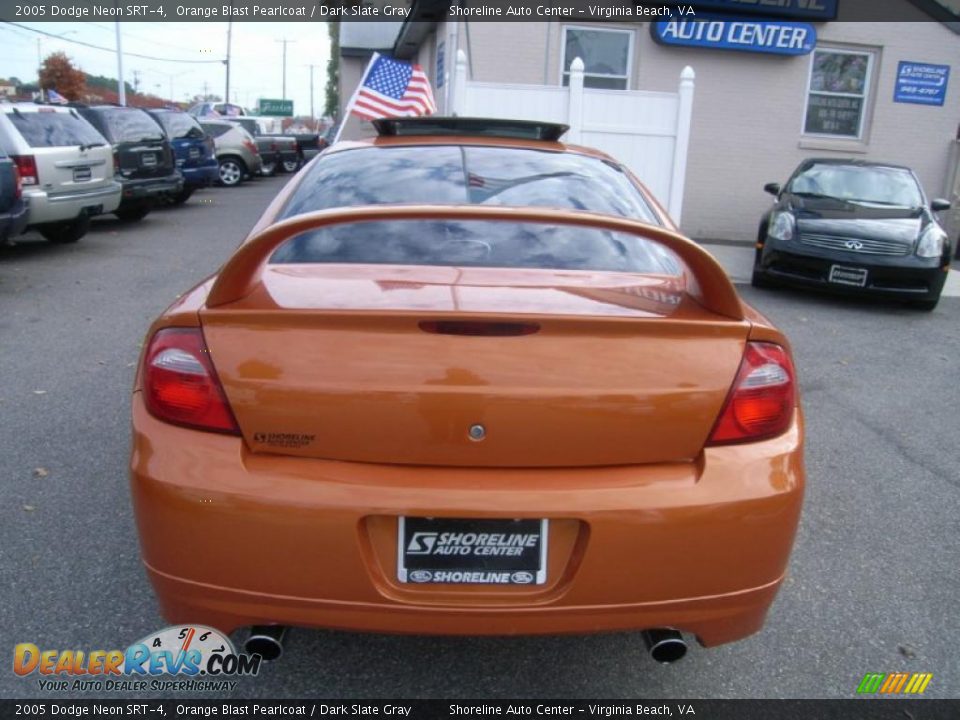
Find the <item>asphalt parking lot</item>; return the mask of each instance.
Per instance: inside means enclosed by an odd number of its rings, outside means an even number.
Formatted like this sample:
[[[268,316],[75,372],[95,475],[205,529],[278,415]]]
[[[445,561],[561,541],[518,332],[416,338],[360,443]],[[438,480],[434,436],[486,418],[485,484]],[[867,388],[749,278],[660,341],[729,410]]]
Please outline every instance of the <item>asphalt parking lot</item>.
[[[708,650],[694,646],[682,663],[658,667],[647,657],[639,634],[528,638],[436,638],[293,630],[283,659],[239,685],[233,697],[441,697],[850,698],[865,672],[931,672],[928,698],[960,697],[960,612],[960,424],[957,419],[960,370],[960,297],[945,297],[934,313],[788,291],[759,291],[740,284],[742,295],[777,323],[793,341],[807,421],[808,495],[789,577],[762,632],[743,642]],[[38,690],[36,676],[17,678],[9,665],[14,643],[31,642],[45,649],[119,649],[164,626],[141,566],[127,487],[129,391],[141,342],[150,321],[179,294],[215,269],[238,243],[285,180],[284,176],[199,193],[183,208],[157,210],[137,225],[97,219],[90,234],[74,246],[53,246],[32,235],[0,254],[0,573],[0,654],[0,697],[68,697]]]

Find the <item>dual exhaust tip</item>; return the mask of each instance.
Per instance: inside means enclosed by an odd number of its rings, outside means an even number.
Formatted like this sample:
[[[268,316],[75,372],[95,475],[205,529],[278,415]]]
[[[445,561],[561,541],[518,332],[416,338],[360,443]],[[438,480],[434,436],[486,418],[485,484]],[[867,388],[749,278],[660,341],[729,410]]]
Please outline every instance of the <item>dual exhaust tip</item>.
[[[244,652],[251,655],[256,654],[260,655],[264,661],[276,661],[282,656],[285,638],[289,628],[285,626],[275,625],[268,625],[251,627],[250,634],[244,643],[243,648]]]
[[[665,627],[643,631],[642,636],[648,652],[655,661],[662,664],[670,664],[683,658],[687,651],[687,645],[682,636],[678,631]],[[244,643],[243,649],[248,654],[258,654],[266,661],[276,661],[282,656],[285,638],[289,628],[285,626],[276,625],[252,626],[250,634]]]
[[[642,636],[649,655],[657,662],[663,664],[670,664],[683,658],[687,651],[687,645],[681,634],[677,630],[666,628],[659,628],[643,631]]]

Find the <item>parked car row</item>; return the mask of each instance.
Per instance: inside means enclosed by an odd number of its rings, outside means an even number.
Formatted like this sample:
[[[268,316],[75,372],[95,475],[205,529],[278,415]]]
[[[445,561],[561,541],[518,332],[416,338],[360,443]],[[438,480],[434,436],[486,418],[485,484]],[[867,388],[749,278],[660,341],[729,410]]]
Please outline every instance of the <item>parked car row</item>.
[[[152,110],[114,105],[0,103],[0,244],[28,229],[36,230],[52,243],[74,243],[88,232],[91,217],[111,213],[126,222],[142,220],[158,203],[184,204],[196,190],[217,182],[230,187],[253,175],[298,169],[301,163],[280,150],[280,143],[272,138],[263,138],[272,164],[267,173],[256,141],[240,124],[224,121],[199,121],[187,113],[173,109]]]

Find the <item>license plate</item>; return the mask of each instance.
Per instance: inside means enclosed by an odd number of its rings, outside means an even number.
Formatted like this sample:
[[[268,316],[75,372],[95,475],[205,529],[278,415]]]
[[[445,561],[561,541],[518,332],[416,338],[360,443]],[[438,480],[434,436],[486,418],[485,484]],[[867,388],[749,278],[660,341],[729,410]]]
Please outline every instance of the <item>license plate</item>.
[[[546,580],[548,521],[544,519],[467,519],[400,517],[398,533],[398,580],[403,583],[430,584],[477,584],[522,585],[544,584]]]
[[[157,165],[158,160],[156,154],[152,153],[145,153],[141,155],[141,164],[146,167],[152,167]]]
[[[832,265],[830,269],[828,280],[832,283],[859,287],[863,287],[866,285],[868,273],[867,269],[861,268],[854,268],[836,265]]]
[[[73,170],[73,178],[74,182],[82,182],[91,180],[92,176],[91,167],[75,167]]]
[[[200,156],[200,152],[198,148],[190,148],[188,152],[189,159],[198,159]]]

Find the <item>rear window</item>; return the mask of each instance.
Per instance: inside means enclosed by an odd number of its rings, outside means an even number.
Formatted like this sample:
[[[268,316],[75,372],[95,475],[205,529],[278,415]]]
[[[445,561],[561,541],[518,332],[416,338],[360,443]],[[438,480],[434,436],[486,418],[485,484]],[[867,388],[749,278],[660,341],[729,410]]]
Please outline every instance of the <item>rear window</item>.
[[[205,133],[197,121],[187,113],[171,112],[155,113],[151,115],[158,120],[169,137],[174,139],[191,138],[202,138]]]
[[[78,115],[71,112],[25,112],[21,111],[6,114],[8,118],[30,147],[55,147],[97,144],[106,144],[105,139],[92,125]]]
[[[213,123],[201,123],[203,130],[214,138],[219,137],[232,128],[233,126],[229,124]]]
[[[398,220],[394,221],[375,221],[329,226],[297,235],[282,245],[273,253],[270,262],[275,264],[308,263],[383,264],[602,271],[678,275],[681,268],[674,254],[656,243],[628,233],[568,225],[469,220]]]
[[[363,148],[331,154],[317,163],[296,189],[282,212],[283,218],[319,210],[347,206],[386,204],[473,204],[511,206],[548,206],[623,216],[658,224],[656,216],[639,191],[621,169],[610,163],[583,155],[526,149],[467,146],[414,146],[386,148]]]
[[[144,111],[137,109],[124,109],[119,108],[102,110],[105,124],[108,128],[114,142],[133,142],[162,139],[162,132],[155,122]]]

